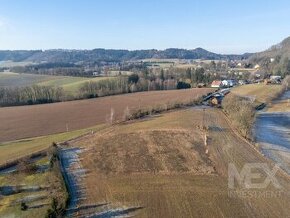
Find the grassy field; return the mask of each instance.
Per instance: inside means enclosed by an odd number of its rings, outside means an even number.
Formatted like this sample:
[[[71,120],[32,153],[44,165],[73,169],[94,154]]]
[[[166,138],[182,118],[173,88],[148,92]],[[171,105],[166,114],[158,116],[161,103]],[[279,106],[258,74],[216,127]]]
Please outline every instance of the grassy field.
[[[287,100],[281,100],[273,102],[267,109],[267,112],[290,112],[290,101],[289,99]]]
[[[228,124],[222,112],[216,109],[207,109],[203,117],[203,110],[199,108],[178,111],[164,114],[150,119],[114,126],[109,130],[97,132],[94,136],[87,136],[71,141],[69,146],[86,147],[80,158],[83,166],[88,172],[83,183],[86,193],[83,204],[107,204],[93,211],[98,214],[111,214],[117,211],[125,216],[150,217],[287,217],[290,211],[289,202],[290,198],[289,187],[289,177],[285,178],[280,172],[276,176],[284,191],[277,195],[264,195],[268,193],[276,193],[277,189],[272,186],[263,189],[245,190],[239,186],[232,190],[227,186],[228,164],[232,162],[239,170],[247,163],[261,163],[270,164],[270,162],[257,152],[252,146],[236,135]],[[203,135],[199,127],[204,122],[208,128],[208,154],[203,143]],[[240,190],[260,194],[260,196],[238,194]],[[265,178],[263,171],[259,170],[260,175]],[[234,196],[228,192],[235,192]]]
[[[288,90],[278,99],[277,99],[271,103],[267,109],[268,112],[290,112],[290,91]]]
[[[79,94],[78,92],[80,87],[86,82],[92,81],[94,82],[99,81],[105,79],[112,78],[114,77],[102,77],[90,78],[80,77],[58,76],[39,75],[35,74],[21,74],[10,72],[0,72],[0,87],[19,87],[35,85],[45,86],[49,86],[62,87],[67,95],[73,96],[77,96]]]
[[[252,97],[257,101],[263,103],[268,103],[274,99],[281,93],[282,87],[281,85],[273,85],[255,84],[248,84],[250,85],[245,85],[236,87],[231,90],[232,93],[243,96]]]
[[[56,103],[52,104],[12,107],[0,108],[0,118],[1,122],[0,129],[0,143],[2,142],[47,135],[69,131],[86,128],[107,122],[107,121],[112,109],[114,110],[114,120],[122,120],[127,106],[130,110],[134,110],[140,107],[147,107],[165,104],[169,102],[173,103],[178,102],[186,102],[197,98],[207,93],[212,91],[212,89],[208,89],[196,89],[178,90],[162,91],[142,92],[130,94],[111,96],[93,99]]]
[[[0,193],[5,189],[13,189],[18,191],[9,193],[9,192],[0,197],[0,217],[20,217],[24,218],[35,217],[44,217],[48,210],[51,206],[52,199],[55,198],[59,200],[59,202],[61,198],[62,200],[66,199],[66,193],[59,173],[53,170],[48,170],[40,172],[21,172],[19,171],[11,173],[5,174],[0,174]],[[49,159],[47,156],[35,162],[35,166],[41,167],[42,166],[49,166]],[[25,202],[28,207],[27,210],[23,211],[21,209],[21,202]]]
[[[92,131],[97,131],[101,129],[105,128],[105,125],[98,125],[93,127],[84,129],[67,132],[63,133],[44,136],[41,137],[29,138],[22,140],[13,141],[5,143],[0,144],[0,165],[5,163],[31,154],[48,148],[54,142],[61,142],[80,136],[84,134],[89,133]]]
[[[51,86],[62,87],[67,95],[76,96],[77,96],[80,88],[84,83],[89,82],[95,82],[100,81],[106,79],[113,79],[113,77],[99,77],[93,78],[75,77],[63,77],[61,78],[57,78],[47,81],[39,83],[37,84],[40,85],[47,86]]]
[[[10,72],[0,72],[0,87],[18,87],[29,86],[43,82],[51,80],[57,79],[59,78],[55,76],[38,75],[30,74],[21,74]],[[60,78],[62,78],[63,77],[58,77]]]
[[[34,64],[33,62],[25,61],[20,62],[6,61],[0,61],[0,67],[10,67],[25,66]]]

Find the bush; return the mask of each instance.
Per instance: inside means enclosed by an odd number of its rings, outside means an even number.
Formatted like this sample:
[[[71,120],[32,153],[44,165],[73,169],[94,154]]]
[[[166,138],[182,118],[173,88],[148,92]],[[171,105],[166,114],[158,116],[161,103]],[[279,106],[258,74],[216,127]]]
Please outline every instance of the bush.
[[[60,193],[52,198],[51,207],[48,209],[45,217],[49,218],[53,218],[64,217],[65,212],[65,208],[66,208],[70,200],[70,196],[64,179],[62,174],[61,173],[61,169],[59,157],[59,151],[56,143],[52,143],[52,145],[50,151],[51,159],[50,164],[51,170],[54,175],[60,183],[61,188],[60,189]]]
[[[25,211],[29,208],[28,207],[25,202],[22,202],[20,206],[21,206],[21,210],[24,211]]]
[[[177,84],[177,89],[186,89],[191,88],[191,85],[190,84],[185,82],[179,81]]]
[[[242,136],[248,139],[252,139],[252,127],[254,122],[255,114],[255,110],[253,105],[250,101],[245,98],[234,95],[231,94],[226,96],[223,101],[222,104],[223,109],[230,119],[232,123],[235,127],[240,132]]]
[[[29,158],[26,158],[26,159],[19,161],[18,165],[17,166],[17,170],[20,172],[28,174],[33,173],[35,173],[37,170],[37,166],[29,161]]]
[[[46,218],[59,218],[63,217],[65,210],[63,205],[61,204],[59,204],[58,200],[55,198],[54,197],[51,203],[51,208],[47,210]]]
[[[283,88],[284,90],[288,90],[290,87],[290,76],[286,76],[282,83]]]
[[[140,108],[135,111],[134,111],[131,113],[126,113],[126,111],[124,112],[128,115],[126,116],[124,116],[124,121],[132,120],[142,118],[149,115],[162,113],[163,112],[184,107],[188,107],[200,104],[201,102],[201,98],[197,98],[199,99],[190,100],[186,102],[172,102],[165,104],[159,105],[153,106],[155,107]]]
[[[138,74],[131,74],[128,78],[128,83],[135,83],[135,84],[139,81],[139,77]]]

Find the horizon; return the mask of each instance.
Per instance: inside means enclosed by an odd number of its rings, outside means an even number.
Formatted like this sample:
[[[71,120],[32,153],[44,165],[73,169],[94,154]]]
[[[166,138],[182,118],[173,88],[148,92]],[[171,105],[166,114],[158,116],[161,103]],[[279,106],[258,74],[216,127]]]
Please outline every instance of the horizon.
[[[72,48],[74,49],[66,48],[60,48],[42,49],[3,49],[5,50],[0,49],[0,51],[10,51],[14,52],[21,51],[43,51],[41,52],[50,51],[59,51],[57,50],[64,51],[84,51],[101,50],[107,50],[120,51],[120,50],[132,52],[137,51],[151,51],[149,50],[164,51],[170,49],[185,50],[192,51],[198,49],[202,49],[208,52],[209,52],[221,55],[241,55],[249,53],[251,53],[252,52],[247,52],[238,54],[230,53],[219,53],[213,52],[209,50],[205,49],[201,47],[194,48],[190,49],[184,48],[173,48],[168,47],[170,48],[160,49],[153,48],[143,49],[130,49],[112,48],[98,48],[84,49]]]
[[[290,17],[290,1],[280,0],[275,2],[258,0],[254,2],[248,0],[234,3],[229,0],[224,0],[217,2],[205,1],[173,0],[169,1],[161,0],[157,2],[152,0],[137,2],[133,0],[125,0],[121,2],[115,0],[94,2],[90,0],[84,2],[64,0],[60,2],[55,0],[47,2],[12,0],[13,1],[2,0],[0,11],[0,50],[91,50],[100,48],[118,50],[164,50],[170,48],[174,48],[191,50],[198,48],[202,48],[208,51],[219,54],[238,54],[251,53],[263,51],[280,42],[290,35],[290,25],[288,21]]]

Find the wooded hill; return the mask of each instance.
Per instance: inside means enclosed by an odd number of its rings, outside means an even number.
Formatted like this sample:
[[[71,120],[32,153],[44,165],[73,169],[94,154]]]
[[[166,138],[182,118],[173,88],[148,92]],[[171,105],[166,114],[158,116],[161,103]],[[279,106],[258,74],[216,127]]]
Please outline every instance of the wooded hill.
[[[171,48],[164,50],[157,50],[153,49],[149,50],[137,50],[133,51],[125,50],[100,49],[86,50],[62,50],[64,49],[48,50],[43,51],[41,50],[30,50],[0,51],[0,61],[5,61],[9,60],[14,61],[20,61],[43,62],[41,61],[52,62],[75,63],[80,62],[104,61],[108,62],[109,61],[117,62],[124,61],[146,59],[152,58],[175,59],[193,59],[226,60],[237,60],[248,58],[251,54],[235,55],[226,55],[213,53],[201,48],[198,48],[191,50]]]
[[[266,72],[283,76],[290,75],[290,37],[288,37],[278,44],[273,46],[267,50],[262,52],[257,53],[251,56],[249,59],[250,62],[259,64]]]

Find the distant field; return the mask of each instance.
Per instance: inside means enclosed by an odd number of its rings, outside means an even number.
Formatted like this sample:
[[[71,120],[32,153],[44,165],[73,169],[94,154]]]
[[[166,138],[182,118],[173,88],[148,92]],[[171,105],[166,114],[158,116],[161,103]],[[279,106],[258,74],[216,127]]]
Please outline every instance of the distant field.
[[[33,74],[21,74],[10,72],[0,72],[0,87],[21,87],[35,85],[47,86],[51,86],[62,87],[64,90],[66,94],[74,96],[78,94],[78,91],[81,86],[82,85],[86,82],[91,81],[99,81],[105,79],[112,78],[114,77],[102,77],[90,78],[80,77],[58,76],[41,75]]]
[[[25,62],[21,62],[5,61],[0,61],[0,67],[9,67],[24,66],[31,65],[34,63],[32,62],[27,62],[29,61]]]
[[[124,75],[130,75],[134,72],[128,71],[123,71],[111,70],[113,71],[109,71],[108,75],[111,76],[118,76],[119,74]]]
[[[39,83],[38,84],[38,85],[51,86],[62,87],[64,90],[66,94],[72,95],[74,96],[78,94],[78,91],[81,86],[85,83],[90,81],[94,82],[106,79],[114,78],[112,77],[99,77],[93,78],[75,77],[59,77],[61,78],[56,78],[46,81]]]
[[[69,131],[85,128],[106,122],[112,108],[114,109],[116,119],[118,120],[122,119],[125,110],[127,106],[131,109],[141,107],[145,107],[172,102],[179,102],[191,100],[212,91],[212,89],[208,89],[196,89],[178,90],[145,92],[105,97],[94,99],[57,103],[42,105],[12,107],[0,108],[0,118],[1,122],[0,129],[0,142],[10,141],[13,140],[65,132],[68,127]]]
[[[18,87],[31,86],[31,85],[55,79],[56,79],[59,77],[53,76],[40,75],[32,74],[21,74],[10,72],[0,72],[0,87]]]
[[[231,90],[232,93],[243,96],[252,97],[257,101],[265,103],[270,101],[277,97],[278,93],[280,93],[282,86],[280,85],[274,85],[254,84],[248,84],[250,85],[245,85],[236,87]]]

